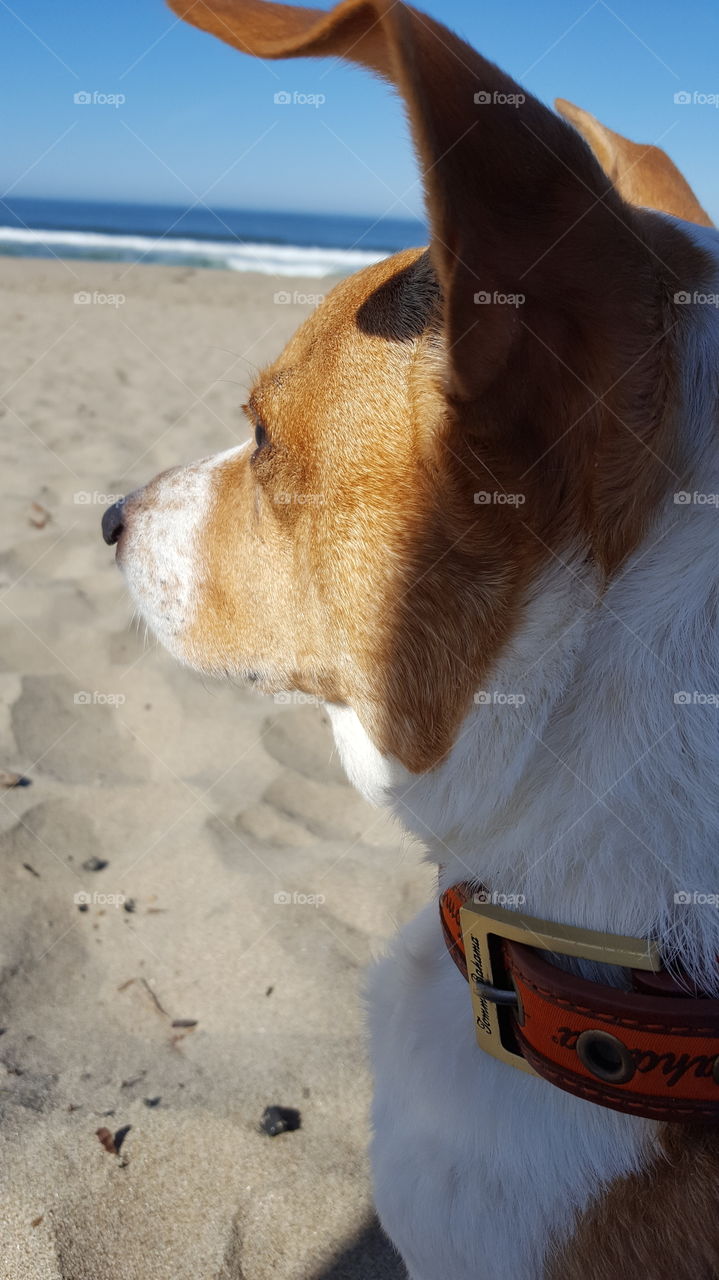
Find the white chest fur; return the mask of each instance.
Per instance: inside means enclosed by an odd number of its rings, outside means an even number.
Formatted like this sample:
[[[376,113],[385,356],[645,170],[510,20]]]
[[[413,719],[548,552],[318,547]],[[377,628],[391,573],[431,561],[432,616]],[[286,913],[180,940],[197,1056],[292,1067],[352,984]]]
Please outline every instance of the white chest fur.
[[[595,1108],[484,1055],[476,1044],[468,989],[446,951],[434,902],[395,940],[390,955],[375,969],[370,986],[370,1018],[375,1085],[373,1159],[376,1204],[385,1228],[400,1249],[414,1280],[540,1280],[547,1249],[570,1234],[575,1216],[606,1183],[641,1166],[654,1141],[652,1124]],[[549,573],[529,606],[522,631],[487,684],[490,701],[480,701],[468,716],[449,761],[420,780],[378,754],[351,712],[330,708],[338,746],[352,780],[374,801],[389,800],[405,824],[423,838],[447,885],[474,876],[505,892],[525,892],[532,912],[566,920],[560,899],[539,909],[525,882],[530,864],[543,855],[544,866],[529,878],[535,886],[554,876],[552,844],[593,802],[583,787],[554,768],[554,793],[531,803],[540,739],[549,733],[553,709],[567,697],[577,673],[596,605],[591,582],[574,567]],[[518,830],[500,816],[521,796],[529,809]],[[555,824],[556,808],[562,811],[562,827]]]

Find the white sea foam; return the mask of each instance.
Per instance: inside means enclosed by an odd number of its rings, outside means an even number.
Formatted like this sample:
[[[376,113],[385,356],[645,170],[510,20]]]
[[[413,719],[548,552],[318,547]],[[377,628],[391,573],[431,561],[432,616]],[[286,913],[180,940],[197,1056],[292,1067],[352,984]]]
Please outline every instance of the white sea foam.
[[[357,249],[339,249],[237,241],[220,241],[81,231],[0,227],[0,253],[28,251],[36,254],[135,261],[158,262],[222,268],[286,276],[320,277],[333,274],[346,274],[386,257],[387,253]]]

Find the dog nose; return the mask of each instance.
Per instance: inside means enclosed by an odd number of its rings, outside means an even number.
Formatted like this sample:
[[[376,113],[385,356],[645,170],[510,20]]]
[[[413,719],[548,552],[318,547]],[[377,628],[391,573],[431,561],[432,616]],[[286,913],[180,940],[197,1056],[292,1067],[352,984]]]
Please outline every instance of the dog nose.
[[[107,545],[112,546],[119,540],[124,528],[124,499],[120,499],[105,511],[102,518],[102,535]]]

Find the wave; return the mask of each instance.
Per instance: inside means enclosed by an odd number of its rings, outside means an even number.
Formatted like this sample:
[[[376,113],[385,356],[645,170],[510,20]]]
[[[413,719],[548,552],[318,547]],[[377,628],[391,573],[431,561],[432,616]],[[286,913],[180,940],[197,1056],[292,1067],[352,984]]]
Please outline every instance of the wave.
[[[386,253],[357,249],[339,249],[250,242],[201,240],[83,231],[30,229],[2,226],[0,230],[0,255],[24,253],[34,256],[66,256],[75,258],[158,263],[259,272],[281,276],[319,277],[336,274],[343,275],[387,257]]]

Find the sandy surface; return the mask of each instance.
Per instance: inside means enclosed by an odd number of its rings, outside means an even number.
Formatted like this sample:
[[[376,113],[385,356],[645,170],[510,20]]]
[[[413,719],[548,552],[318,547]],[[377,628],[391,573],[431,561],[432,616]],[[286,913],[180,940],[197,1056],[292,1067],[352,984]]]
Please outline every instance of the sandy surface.
[[[32,786],[0,791],[0,1148],[2,1280],[280,1280],[402,1277],[403,1271],[373,1220],[366,1159],[369,1088],[363,1045],[362,987],[364,966],[430,893],[429,872],[384,815],[365,806],[343,780],[321,707],[277,703],[190,675],[131,627],[128,597],[98,528],[106,495],[126,492],[167,466],[228,447],[247,434],[238,408],[253,369],[275,353],[308,309],[302,302],[274,302],[276,291],[314,295],[328,283],[182,269],[1,259],[0,271],[2,500],[0,513],[0,767],[29,775]],[[270,1103],[300,1109],[302,1127],[271,1140],[257,1124]],[[129,1127],[119,1154],[106,1151],[95,1131]],[[96,295],[88,304],[73,301],[82,290]],[[124,294],[119,306],[100,299]]]

